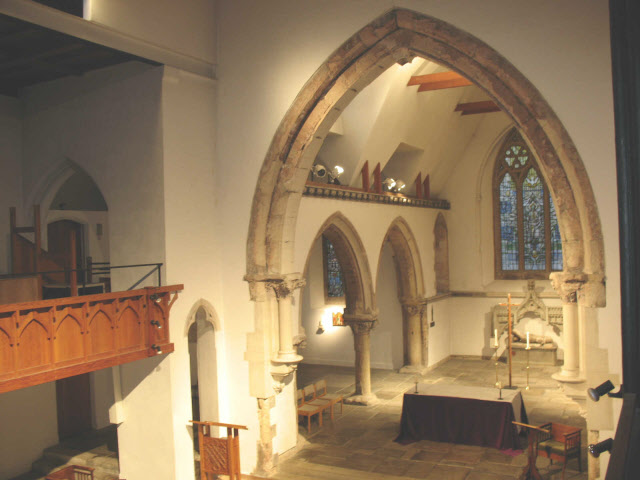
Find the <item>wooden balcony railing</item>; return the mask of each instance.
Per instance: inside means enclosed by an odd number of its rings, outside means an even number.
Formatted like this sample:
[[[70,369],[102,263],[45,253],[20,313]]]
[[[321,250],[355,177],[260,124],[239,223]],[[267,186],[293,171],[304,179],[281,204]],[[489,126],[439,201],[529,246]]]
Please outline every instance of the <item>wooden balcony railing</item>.
[[[144,358],[172,352],[174,348],[169,338],[169,312],[183,284],[161,287],[151,287],[129,291],[4,305],[0,305],[0,393],[15,390],[138,360]]]

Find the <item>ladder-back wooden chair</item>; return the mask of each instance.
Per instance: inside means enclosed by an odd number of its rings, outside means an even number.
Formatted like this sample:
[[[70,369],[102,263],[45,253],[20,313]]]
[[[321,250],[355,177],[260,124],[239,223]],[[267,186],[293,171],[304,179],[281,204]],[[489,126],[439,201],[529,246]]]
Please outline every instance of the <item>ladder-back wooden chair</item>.
[[[200,464],[201,480],[205,480],[217,478],[217,475],[228,475],[230,480],[241,480],[239,444],[239,429],[247,430],[246,426],[204,421],[189,421],[198,427],[198,437],[200,452]],[[218,438],[211,436],[211,427],[222,427],[227,429],[227,437]]]
[[[45,480],[94,480],[94,468],[76,465],[69,465],[69,466],[50,474],[45,477]]]
[[[546,430],[550,433],[539,433],[537,446],[538,456],[549,458],[552,464],[553,460],[563,462],[562,478],[564,478],[567,462],[573,458],[577,458],[579,470],[581,473],[581,429],[579,428],[556,423],[548,423],[538,427],[541,429]]]

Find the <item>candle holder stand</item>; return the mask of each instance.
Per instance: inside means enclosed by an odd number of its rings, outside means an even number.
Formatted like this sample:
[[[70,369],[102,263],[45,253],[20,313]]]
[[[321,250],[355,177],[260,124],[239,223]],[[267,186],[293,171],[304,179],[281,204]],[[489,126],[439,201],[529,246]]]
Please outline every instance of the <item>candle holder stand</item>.
[[[526,375],[526,385],[525,390],[529,391],[530,387],[529,383],[530,371],[530,352],[531,348],[529,344],[525,349],[527,353]]]
[[[496,376],[495,383],[495,387],[499,387],[500,385],[498,373],[498,367],[499,363],[498,352],[499,345],[495,344],[494,347],[494,353],[495,359],[494,363],[495,367],[495,378]]]

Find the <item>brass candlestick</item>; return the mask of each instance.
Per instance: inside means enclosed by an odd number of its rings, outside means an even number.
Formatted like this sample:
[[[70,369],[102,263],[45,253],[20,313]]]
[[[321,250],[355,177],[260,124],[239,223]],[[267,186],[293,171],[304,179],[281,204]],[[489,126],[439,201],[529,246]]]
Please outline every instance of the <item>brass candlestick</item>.
[[[530,371],[529,373],[530,367],[530,352],[531,348],[529,344],[525,349],[527,353],[526,377],[526,385],[525,390],[529,390],[530,388],[529,383],[529,379]]]
[[[494,347],[495,363],[494,361],[495,367],[495,374],[496,378],[495,385],[497,387],[501,386],[500,385],[498,374],[498,367],[499,363],[498,354],[498,350],[499,346],[496,338],[496,344],[495,342]]]

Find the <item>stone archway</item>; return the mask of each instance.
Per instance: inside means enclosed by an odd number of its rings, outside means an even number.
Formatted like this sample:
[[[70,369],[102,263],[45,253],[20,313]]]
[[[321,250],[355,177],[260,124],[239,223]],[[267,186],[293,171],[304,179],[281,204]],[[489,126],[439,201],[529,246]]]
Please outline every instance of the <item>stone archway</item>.
[[[424,313],[426,305],[422,267],[417,243],[410,227],[402,217],[398,217],[391,224],[384,239],[390,243],[393,253],[400,303],[402,307],[403,325],[404,365],[399,372],[410,373],[421,372],[427,364],[428,358],[428,326],[424,324]],[[382,248],[378,263],[379,267],[382,259]]]
[[[377,312],[372,278],[365,249],[357,232],[349,220],[342,213],[338,212],[328,218],[320,228],[315,240],[324,235],[332,244],[339,262],[342,268],[345,291],[345,301],[344,318],[345,324],[349,325],[353,333],[355,354],[355,393],[345,401],[349,403],[370,404],[376,401],[371,389],[370,360],[370,333],[377,321]]]
[[[465,76],[487,92],[512,119],[528,141],[540,162],[541,168],[551,190],[557,210],[562,235],[566,277],[570,280],[580,276],[584,306],[604,306],[604,251],[601,227],[594,196],[586,171],[574,145],[563,125],[538,91],[512,64],[483,41],[441,20],[406,9],[394,9],[371,22],[339,47],[316,72],[299,94],[278,128],[263,164],[254,196],[247,249],[247,275],[269,275],[287,273],[293,264],[294,233],[298,207],[308,170],[313,160],[313,153],[318,149],[330,127],[345,106],[369,83],[397,61],[419,56],[449,67]]]

